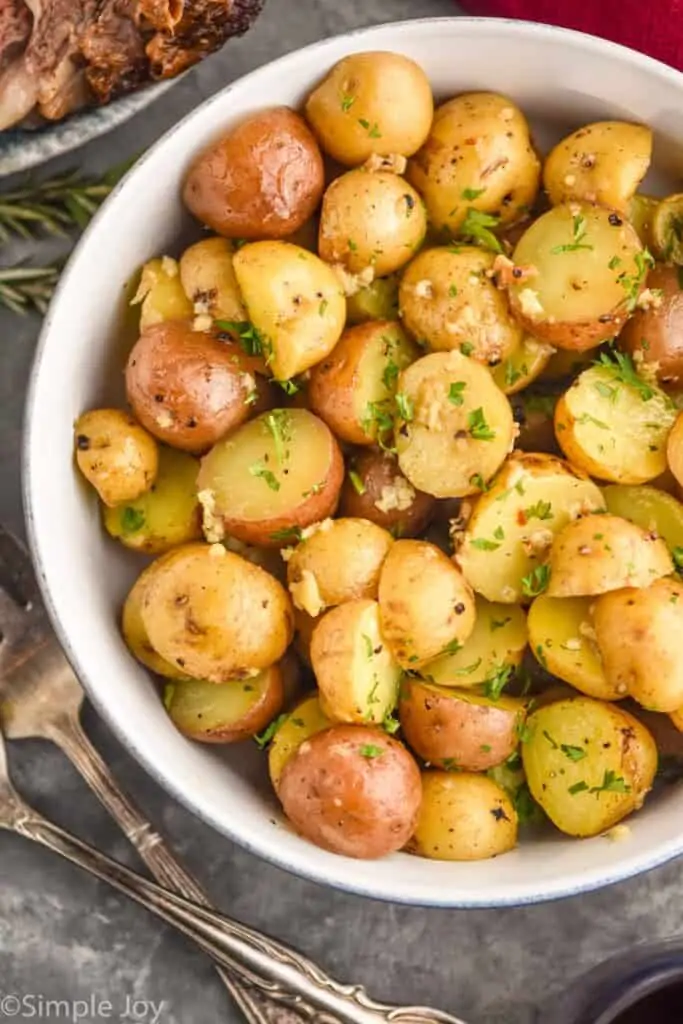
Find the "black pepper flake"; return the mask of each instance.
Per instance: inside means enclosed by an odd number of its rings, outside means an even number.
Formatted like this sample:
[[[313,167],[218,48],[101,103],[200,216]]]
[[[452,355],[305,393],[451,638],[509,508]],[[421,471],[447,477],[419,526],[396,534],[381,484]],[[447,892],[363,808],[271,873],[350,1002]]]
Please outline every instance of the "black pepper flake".
[[[509,817],[507,815],[505,811],[502,807],[490,809],[490,812],[496,821],[503,821],[501,820],[509,821]]]
[[[82,451],[87,451],[90,447],[90,439],[87,435],[79,434],[76,440],[77,448]]]
[[[158,403],[162,403],[164,401],[164,397],[165,397],[162,393],[158,393],[154,395],[154,401]]]
[[[512,270],[512,276],[517,279],[521,278],[523,273],[522,269],[518,267],[514,267]]]
[[[464,613],[466,609],[465,608],[465,604],[459,601],[454,607],[455,613],[459,615]]]
[[[617,214],[613,212],[609,214],[608,220],[611,226],[622,226],[623,222],[622,218]]]
[[[197,425],[197,421],[195,417],[190,417],[187,422],[187,427],[190,429],[196,428],[198,424]]]
[[[412,196],[406,193],[403,197],[406,203],[408,210],[411,212],[415,205],[415,202]]]
[[[613,319],[611,314],[604,314],[598,317],[598,321],[603,324],[610,323]]]
[[[508,193],[503,197],[502,201],[502,205],[509,205],[512,201],[513,197],[513,193]]]

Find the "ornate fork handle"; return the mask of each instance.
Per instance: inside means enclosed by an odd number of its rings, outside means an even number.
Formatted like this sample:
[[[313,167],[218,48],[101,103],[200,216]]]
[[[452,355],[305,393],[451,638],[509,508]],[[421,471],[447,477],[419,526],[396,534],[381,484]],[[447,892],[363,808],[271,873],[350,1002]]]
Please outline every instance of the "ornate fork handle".
[[[369,997],[361,986],[341,985],[310,960],[286,946],[250,929],[215,911],[197,905],[178,895],[171,893],[106,856],[42,817],[16,799],[11,809],[10,819],[0,823],[54,851],[127,895],[192,939],[220,964],[239,974],[245,982],[256,986],[272,998],[280,996],[288,1002],[287,992],[295,995],[295,1006],[318,1024],[332,1024],[336,1021],[354,1024],[465,1024],[460,1020],[444,1012],[424,1007],[394,1007],[376,1002]]]

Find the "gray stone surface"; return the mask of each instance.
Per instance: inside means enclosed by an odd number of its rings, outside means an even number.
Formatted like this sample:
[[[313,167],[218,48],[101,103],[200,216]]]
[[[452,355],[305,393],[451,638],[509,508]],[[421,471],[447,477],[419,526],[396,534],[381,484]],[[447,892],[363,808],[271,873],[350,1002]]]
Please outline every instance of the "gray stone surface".
[[[253,858],[203,825],[161,791],[126,754],[91,713],[87,721],[89,731],[123,781],[224,909],[299,946],[342,978],[365,983],[379,998],[400,1002],[427,1001],[464,1016],[473,1024],[531,1024],[534,1005],[604,958],[643,940],[672,935],[679,926],[682,889],[677,863],[611,889],[556,904],[499,911],[438,911],[392,906],[326,890],[293,877]],[[14,1020],[58,1020],[58,1011],[39,1000],[107,998],[122,1015],[128,998],[163,1004],[162,1024],[206,1024],[238,1020],[208,962],[188,945],[137,908],[48,854],[13,836],[0,835],[0,993],[35,997]],[[292,48],[355,26],[405,17],[452,13],[451,0],[270,0],[258,28],[188,77],[153,107],[114,134],[73,155],[66,163],[96,171],[144,148],[181,115],[232,78]],[[37,807],[116,857],[134,865],[135,858],[116,829],[63,758],[45,744],[25,743],[10,750],[16,782]],[[19,450],[23,398],[38,322],[4,315],[0,325],[0,520],[20,527]],[[107,1017],[88,1011],[79,1018],[92,1024]],[[152,1010],[139,1019],[153,1021]]]

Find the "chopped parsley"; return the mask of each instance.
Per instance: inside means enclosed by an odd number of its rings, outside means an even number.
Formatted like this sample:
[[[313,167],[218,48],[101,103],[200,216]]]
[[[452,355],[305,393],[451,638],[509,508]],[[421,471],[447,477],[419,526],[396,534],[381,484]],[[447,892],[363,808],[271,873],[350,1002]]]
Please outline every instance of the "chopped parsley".
[[[480,196],[486,192],[486,188],[472,189],[474,188],[466,188],[462,191],[461,195],[463,199],[468,201],[472,201],[476,199]]]
[[[645,248],[641,252],[637,252],[633,258],[636,265],[636,273],[628,274],[624,271],[618,275],[617,280],[622,286],[626,293],[626,310],[630,313],[635,310],[642,285],[648,272],[654,265],[654,260],[649,251]]]
[[[522,578],[521,582],[523,595],[527,597],[535,597],[544,592],[547,588],[550,578],[550,567],[547,565],[538,565],[527,575]]]
[[[386,365],[382,375],[382,381],[384,385],[388,390],[392,390],[395,386],[399,373],[399,367],[396,362],[390,359]]]
[[[564,245],[559,245],[554,247],[550,250],[551,254],[557,254],[582,250],[592,250],[594,247],[584,241],[586,233],[586,218],[579,213],[573,217],[572,234],[572,242]]]
[[[458,290],[456,284],[450,284],[448,291],[448,296],[451,298],[455,298],[458,294]]]
[[[394,735],[400,728],[400,722],[395,718],[394,718],[392,713],[386,713],[382,722],[382,728],[390,735]]]
[[[454,673],[457,676],[465,676],[470,675],[479,668],[481,664],[483,659],[481,657],[471,664],[460,669],[455,670]]]
[[[463,648],[463,644],[457,640],[453,640],[446,645],[443,649],[441,653],[443,655],[452,655],[457,653]]]
[[[491,229],[499,226],[500,218],[491,214],[481,212],[470,207],[460,228],[458,234],[473,243],[497,253],[503,253],[503,246]]]
[[[289,413],[284,409],[275,409],[267,414],[264,421],[272,436],[275,448],[276,459],[281,466],[289,454],[285,448],[286,443],[291,440],[290,427],[290,420]]]
[[[358,246],[356,242],[349,238],[347,243],[350,251],[354,252],[358,250]]]
[[[619,393],[619,386],[607,384],[601,381],[597,381],[594,385],[597,392],[603,397],[607,398],[613,405],[617,400]]]
[[[581,792],[585,792],[589,790],[588,786],[584,780],[582,780],[567,788],[570,795],[575,795]]]
[[[394,397],[397,411],[400,418],[407,422],[411,422],[414,417],[414,404],[412,399],[407,395],[401,392],[397,392]]]
[[[302,493],[302,497],[306,498],[317,495],[323,491],[325,485],[325,481],[319,481]]]
[[[275,491],[279,491],[280,487],[280,483],[271,470],[269,470],[263,462],[259,460],[248,467],[249,474],[255,477],[262,478],[271,490]]]
[[[469,482],[471,485],[476,487],[483,493],[489,490],[490,486],[486,482],[483,477],[480,473],[475,473],[469,478]]]
[[[359,747],[358,751],[360,755],[368,759],[373,759],[382,755],[385,753],[384,748],[371,744],[366,744]]]
[[[592,787],[590,793],[613,792],[623,793],[627,794],[631,792],[631,787],[627,785],[623,777],[617,775],[611,770],[606,770],[604,774],[603,780],[600,786]]]
[[[354,470],[349,470],[348,475],[351,483],[354,489],[359,496],[365,494],[367,489],[360,475]]]
[[[473,439],[485,441],[493,440],[496,436],[496,432],[490,428],[485,418],[483,408],[479,407],[468,414],[468,426],[469,432]]]
[[[322,317],[324,316],[329,304],[328,299],[324,299],[320,302],[319,309],[319,316]]]
[[[264,334],[249,321],[232,321],[216,320],[215,325],[222,331],[237,335],[240,346],[247,355],[254,356],[264,355],[267,363],[271,361],[273,353],[272,344]]]
[[[484,681],[484,695],[492,701],[497,701],[500,697],[505,687],[510,680],[513,673],[513,667],[510,665],[504,665],[493,668]]]
[[[592,424],[601,429],[609,430],[609,426],[605,422],[600,420],[588,413],[584,413],[576,418],[576,422],[582,425]]]
[[[366,656],[370,660],[373,656],[374,652],[374,648],[372,640],[367,634],[362,634],[362,639],[364,643]],[[374,692],[378,685],[378,680],[374,686],[369,697],[370,701],[374,693]]]
[[[367,131],[370,138],[377,139],[382,137],[377,122],[371,124],[367,119],[359,118],[358,123]]]
[[[608,268],[613,270],[620,266],[622,262],[621,258],[617,255],[615,255],[608,261]]]
[[[676,569],[680,571],[683,570],[683,547],[677,546],[673,548],[671,553]]]
[[[577,762],[583,759],[587,756],[587,752],[583,747],[566,744],[561,744],[560,748],[563,754],[570,760],[574,762]]]
[[[484,538],[472,538],[470,541],[470,546],[476,550],[489,551],[495,551],[501,546],[500,543]]]
[[[490,631],[494,632],[499,629],[504,627],[511,622],[511,617],[509,616],[504,619],[500,620],[495,619],[491,619],[490,624]]]
[[[287,714],[281,714],[270,723],[261,733],[254,735],[254,739],[257,745],[260,749],[264,749],[272,740],[287,718]]]
[[[130,506],[125,506],[120,513],[119,520],[121,528],[124,534],[130,534],[138,532],[146,524],[146,518],[144,513],[140,510]]]
[[[611,372],[613,381],[617,381],[631,387],[638,392],[643,401],[649,401],[654,397],[655,391],[638,373],[630,356],[613,349],[611,353],[602,352],[596,364]]]
[[[302,538],[302,532],[300,527],[292,526],[270,533],[270,539],[276,541],[282,541],[286,543],[298,543]]]
[[[351,94],[343,93],[341,97],[341,108],[344,113],[348,112],[354,104],[357,98]]]
[[[278,385],[287,395],[292,396],[298,393],[301,389],[302,385],[292,379],[279,380],[275,379],[274,383]]]
[[[540,500],[534,504],[524,509],[524,514],[527,520],[530,520],[536,518],[542,521],[553,519],[552,507],[551,503]]]
[[[545,729],[542,734],[543,736],[548,742],[554,750],[559,749],[559,745]]]
[[[464,403],[464,398],[463,393],[466,386],[466,382],[452,382],[449,387],[448,396],[449,401],[455,406],[462,406]]]
[[[474,345],[468,342],[464,342],[460,344],[460,351],[464,356],[469,356],[473,353],[474,349]]]

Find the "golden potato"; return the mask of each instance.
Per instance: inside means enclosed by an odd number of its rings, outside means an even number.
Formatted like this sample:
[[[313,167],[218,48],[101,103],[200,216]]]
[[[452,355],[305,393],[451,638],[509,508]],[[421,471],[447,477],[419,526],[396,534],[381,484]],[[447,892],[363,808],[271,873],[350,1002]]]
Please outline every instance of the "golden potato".
[[[366,519],[340,518],[327,521],[325,525],[303,540],[292,550],[287,562],[287,583],[295,606],[315,618],[326,608],[356,599],[377,597],[381,567],[394,540],[390,533]]]
[[[485,368],[457,351],[435,353],[422,357],[399,375],[396,397],[401,394],[403,411],[394,431],[400,469],[415,488],[437,497],[459,497],[478,493],[481,480],[488,481],[500,467],[514,443],[514,422],[510,405]]]
[[[522,343],[522,329],[510,314],[506,294],[500,291],[490,276],[495,258],[493,254],[472,246],[424,249],[408,266],[401,280],[399,292],[400,315],[407,329],[424,344],[435,351],[458,349],[479,362],[496,367]]]
[[[532,795],[559,830],[571,835],[583,837],[596,835],[609,829],[641,805],[652,784],[657,766],[657,748],[649,732],[638,720],[617,706],[581,696],[551,703],[533,712],[527,720],[528,739],[522,745],[523,764]]]
[[[362,284],[367,284],[365,276],[385,277],[403,267],[422,243],[426,233],[426,212],[420,196],[405,179],[391,172],[357,169],[348,172],[332,182],[324,194],[320,221],[318,253],[328,263],[342,266],[350,275],[361,275]]]
[[[433,660],[455,641],[463,644],[473,631],[475,619],[474,597],[468,584],[460,572],[440,549],[428,542],[415,540],[399,540],[391,547],[382,567],[379,585],[379,599],[381,631],[395,658],[406,669],[417,669]]]
[[[643,308],[637,308],[634,314],[626,323],[619,336],[619,347],[629,354],[640,369],[649,373],[662,385],[680,388],[683,383],[683,292],[681,288],[679,268],[657,263],[650,271],[645,282],[647,291],[642,294],[650,298]]]
[[[679,547],[683,548],[683,505],[676,498],[652,486],[609,485],[603,489],[607,510],[614,515],[627,519],[650,533],[655,533],[663,539],[672,552]]]
[[[324,702],[325,714],[336,721],[361,723],[366,722],[381,724],[396,706],[402,671],[385,640],[380,627],[380,611],[376,601],[359,599],[347,602],[331,610],[321,618],[313,630],[310,649],[311,664]]]
[[[318,618],[314,618],[295,606],[294,609],[294,621],[295,629],[294,646],[297,653],[302,660],[306,665],[310,666],[310,645],[313,631],[318,622]]]
[[[514,250],[513,259],[516,266],[528,271],[518,279],[512,278],[508,290],[513,314],[530,334],[555,346],[578,351],[592,348],[617,334],[635,308],[651,261],[643,250],[635,230],[620,214],[586,204],[570,203],[555,207],[535,220],[522,237]]]
[[[293,233],[311,217],[319,203],[324,185],[324,168],[321,154],[315,138],[303,118],[285,106],[256,111],[220,137],[194,158],[186,177],[183,190],[184,203],[195,217],[216,232],[227,237],[252,239],[281,238]]]
[[[289,243],[277,241],[264,241],[245,245],[233,256],[233,267],[251,322],[258,333],[272,373],[279,380],[285,380],[303,372],[327,356],[341,336],[346,316],[345,298],[333,270],[314,254]]]
[[[170,320],[183,320],[193,316],[192,302],[184,290],[180,276],[178,262],[169,256],[159,258],[155,258],[144,264],[137,289],[129,304],[132,306],[140,305],[139,331],[143,331],[148,327]]]
[[[402,54],[381,51],[351,54],[337,63],[306,100],[305,113],[325,152],[344,165],[357,166],[373,155],[399,154],[407,157],[416,152],[426,139],[430,129],[433,113],[433,100],[429,80],[420,66]]]
[[[141,497],[121,505],[103,508],[103,521],[107,532],[129,548],[149,554],[160,554],[179,544],[201,539],[201,514],[196,485],[199,462],[189,454],[161,446],[159,450],[159,465],[155,482]]]
[[[179,260],[179,274],[183,289],[192,304],[192,309],[199,314],[208,314],[213,318],[239,323],[248,319],[233,267],[234,246],[229,240],[221,237],[204,238],[185,250]],[[183,315],[191,316],[192,311]]]
[[[211,744],[231,743],[246,739],[263,729],[279,712],[283,703],[283,689],[282,674],[279,665],[273,665],[252,678],[227,681],[218,684],[194,679],[166,683],[164,691],[164,704],[171,720],[178,730],[190,739]]]
[[[399,311],[398,299],[400,275],[396,273],[382,278],[375,278],[370,284],[347,296],[347,323],[353,325],[364,323],[369,320],[397,320]]]
[[[399,372],[419,357],[421,351],[406,335],[398,322],[372,321],[346,329],[333,351],[312,369],[307,394],[311,410],[321,417],[341,440],[361,445],[371,445],[379,439],[385,443],[393,422],[395,391]]]
[[[416,829],[408,848],[411,853],[432,859],[452,861],[473,861],[498,856],[514,848],[517,841],[518,816],[507,793],[492,780],[485,776],[460,772],[429,771],[422,774],[422,804]]]
[[[368,519],[392,533],[396,538],[417,536],[427,527],[435,511],[436,502],[433,497],[415,489],[400,471],[396,457],[388,452],[365,449],[352,456],[340,496],[339,513],[344,516],[354,516]]]
[[[463,530],[455,533],[456,561],[471,586],[488,600],[512,604],[534,597],[544,589],[547,582],[546,559],[554,539],[572,519],[580,514],[604,508],[604,500],[598,487],[566,462],[553,456],[534,453],[515,453],[505,464],[491,486],[478,500]]]
[[[548,596],[561,598],[600,594],[626,587],[647,587],[659,578],[673,572],[673,565],[666,544],[657,536],[620,517],[607,514],[590,514],[568,523],[556,537],[550,550]]]
[[[187,679],[187,674],[175,664],[161,657],[151,644],[142,616],[142,598],[148,583],[163,561],[163,557],[156,560],[141,573],[127,596],[123,607],[121,621],[121,631],[126,645],[134,657],[142,664],[158,675],[171,679]]]
[[[667,439],[667,459],[669,467],[679,485],[683,487],[683,413],[679,412]]]
[[[495,382],[506,395],[516,394],[529,386],[543,371],[553,357],[554,349],[528,334],[523,336],[520,342],[493,371],[493,378]]]
[[[603,121],[586,125],[561,140],[546,157],[543,172],[544,186],[553,205],[574,201],[598,204],[628,214],[632,197],[647,172],[651,159],[653,142],[651,129],[644,125],[618,121]]]
[[[399,714],[403,735],[410,748],[426,763],[449,770],[484,771],[506,760],[517,748],[525,711],[523,701],[505,696],[496,696],[495,700],[469,691],[442,688],[415,678],[407,678],[401,683],[399,709]]]
[[[300,539],[302,529],[324,520],[335,511],[344,474],[344,463],[339,447],[328,427],[305,408],[274,409],[244,425],[216,445],[203,459],[198,480],[199,498],[203,508],[204,531],[208,540],[221,540],[226,533],[246,543],[270,547],[283,547]]]
[[[597,645],[600,651],[607,679],[623,696],[626,692],[647,709],[660,712],[674,712],[683,706],[683,662],[680,656],[680,632],[683,628],[683,584],[677,577],[658,580],[642,589],[630,588],[603,595],[595,602],[594,619]]]
[[[531,144],[528,125],[522,113],[508,97],[493,93],[476,92],[460,95],[437,108],[429,136],[423,147],[409,162],[407,176],[424,198],[431,222],[438,229],[445,229],[452,235],[469,233],[468,226],[478,224],[477,214],[495,215],[501,226],[525,218],[537,195],[540,175],[540,164]]]
[[[274,789],[277,792],[281,776],[285,766],[304,741],[335,724],[323,713],[317,695],[310,695],[297,704],[277,728],[268,747],[268,764],[270,779]]]
[[[653,214],[651,231],[654,250],[657,258],[665,262],[679,265],[683,264],[683,194],[678,193],[659,201]]]
[[[254,676],[280,659],[291,641],[293,633],[293,615],[288,595],[279,582],[264,570],[217,544],[190,544],[176,548],[166,556],[150,579],[142,594],[142,619],[152,647],[191,677],[217,683]]]
[[[676,411],[668,396],[639,376],[627,356],[615,352],[614,359],[604,353],[600,364],[583,371],[557,403],[554,420],[557,439],[567,458],[576,466],[601,479],[626,484],[640,484],[659,476],[667,467],[666,444],[668,435],[676,416]]]
[[[650,250],[654,249],[652,226],[655,213],[660,205],[660,200],[656,198],[642,193],[636,192],[630,200],[627,217],[639,236],[642,245]]]
[[[94,488],[105,505],[112,506],[134,500],[146,492],[153,484],[158,471],[158,447],[153,437],[130,416],[121,410],[104,408],[91,410],[82,414],[74,423],[75,459],[79,470]]]

